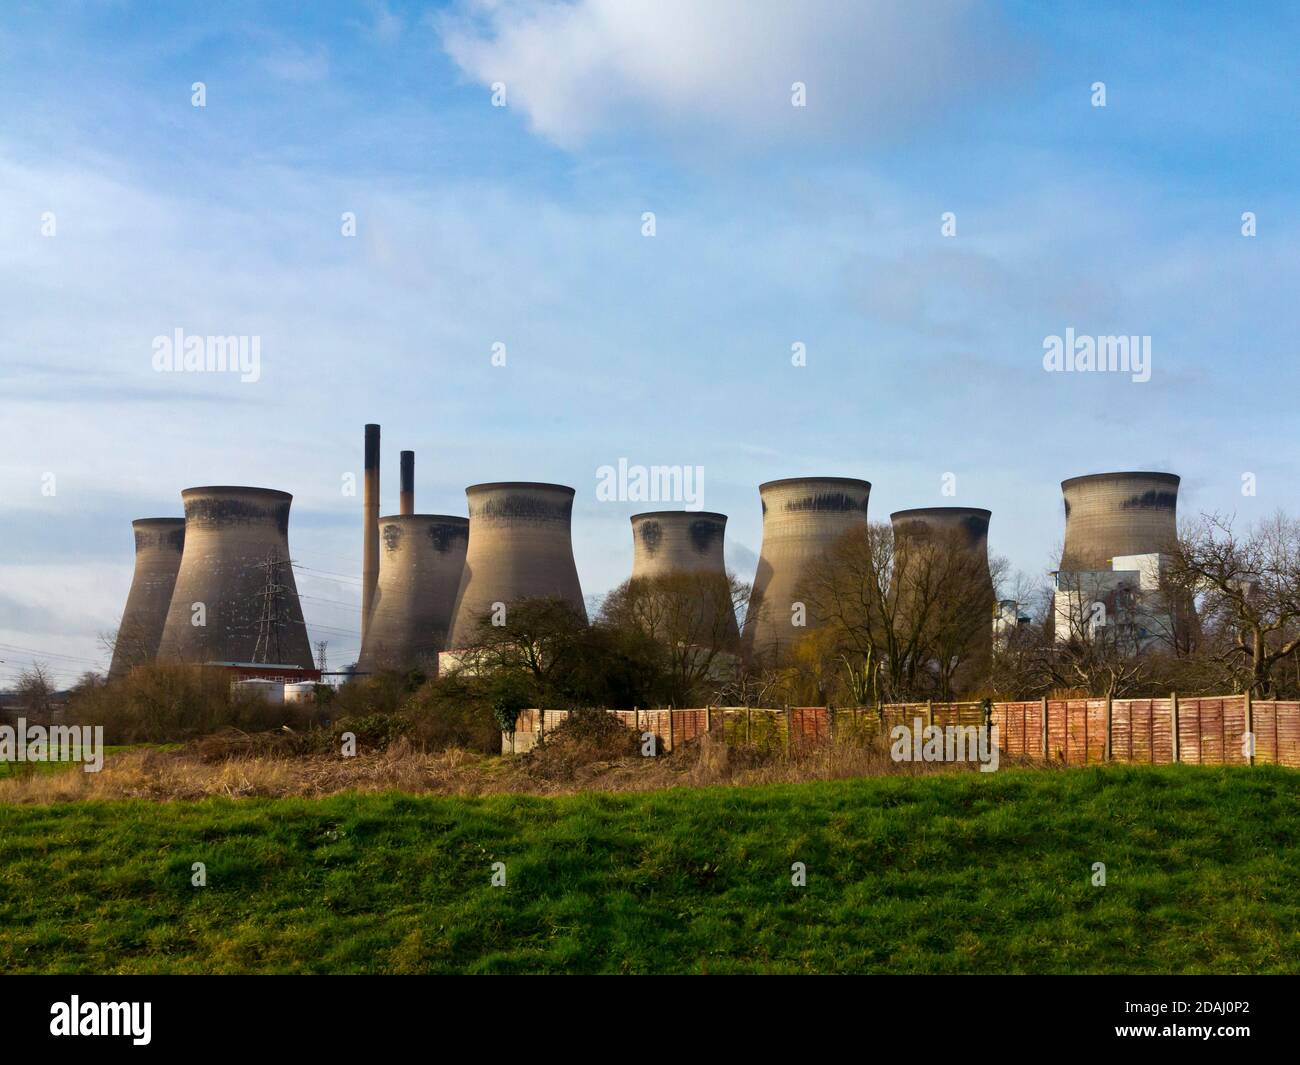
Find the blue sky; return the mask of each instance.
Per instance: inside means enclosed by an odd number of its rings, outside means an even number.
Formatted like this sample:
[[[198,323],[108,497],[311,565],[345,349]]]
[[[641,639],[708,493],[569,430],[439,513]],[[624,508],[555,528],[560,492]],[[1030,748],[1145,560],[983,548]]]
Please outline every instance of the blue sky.
[[[1060,480],[1106,469],[1164,469],[1183,475],[1180,513],[1300,511],[1294,468],[1297,367],[1297,11],[1292,5],[1074,4],[659,2],[493,3],[146,4],[5,4],[0,22],[0,684],[38,653],[63,679],[107,660],[96,635],[114,627],[131,580],[131,518],[180,514],[180,489],[212,482],[263,485],[293,492],[292,554],[325,576],[299,578],[309,624],[338,664],[356,657],[360,503],[340,490],[345,473],[359,472],[362,423],[384,425],[384,513],[396,510],[397,450],[417,450],[417,510],[463,515],[465,485],[488,480],[548,480],[576,487],[574,546],[585,592],[598,596],[630,572],[632,503],[597,502],[596,468],[618,462],[703,466],[706,508],[729,514],[729,559],[747,580],[761,540],[757,484],[780,477],[829,473],[870,479],[874,519],[906,507],[960,504],[992,509],[991,548],[1030,575],[1049,570],[1061,536]],[[153,372],[151,340],[175,331],[261,337],[260,381]],[[1065,332],[1152,336],[1152,380],[1043,372],[1043,338]],[[807,108],[790,107],[792,82],[807,84]],[[1258,236],[1241,236],[1242,212],[1257,214]],[[342,212],[356,213],[357,237],[340,235]],[[190,106],[193,82],[206,84],[207,107]],[[505,83],[507,107],[491,106],[491,83]],[[791,344],[806,344],[807,366],[791,366]],[[1095,81],[1106,83],[1107,107],[1090,105]],[[956,214],[956,236],[940,235],[943,212]],[[506,344],[506,367],[491,365],[493,343]],[[641,235],[645,211],[656,213],[656,236]],[[1257,475],[1258,495],[1241,495],[1246,472]],[[956,474],[956,496],[941,495],[944,473]]]

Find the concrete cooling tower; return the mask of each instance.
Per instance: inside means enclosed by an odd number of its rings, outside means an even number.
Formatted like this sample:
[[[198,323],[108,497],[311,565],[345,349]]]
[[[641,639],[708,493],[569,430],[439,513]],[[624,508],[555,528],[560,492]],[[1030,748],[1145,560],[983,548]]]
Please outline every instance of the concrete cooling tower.
[[[467,552],[470,522],[466,518],[442,515],[405,514],[381,518],[379,522],[380,560],[377,590],[372,604],[369,625],[358,663],[358,671],[366,673],[387,669],[436,671],[438,651],[444,651]]]
[[[904,510],[890,514],[896,545],[904,545],[910,541],[932,542],[945,540],[970,549],[975,556],[983,560],[985,572],[988,572],[988,555],[987,538],[991,512],[985,509],[953,507],[935,507]],[[990,591],[993,583],[989,576]]]
[[[1180,478],[1174,474],[1155,472],[1119,472],[1080,476],[1062,482],[1066,522],[1064,545],[1060,568],[1064,572],[1110,570],[1113,557],[1165,552],[1177,536],[1176,519],[1177,494]]]
[[[798,601],[806,564],[823,556],[845,532],[866,526],[870,483],[864,480],[836,477],[786,479],[764,483],[759,488],[763,511],[763,538],[743,635],[746,653],[768,655],[781,652],[817,623],[805,605],[805,628],[793,626],[793,604]]]
[[[711,610],[724,605],[723,600],[729,596],[724,555],[725,515],[708,512],[660,511],[638,514],[631,517],[634,542],[633,580],[657,578],[673,574],[700,574],[716,577],[719,583],[716,595],[711,593],[711,587],[700,587],[705,607]],[[726,632],[719,632],[729,644],[738,638],[739,630],[735,622],[734,610],[728,609],[723,618],[724,623],[729,620]],[[701,627],[702,631],[713,631],[707,619]]]
[[[558,597],[572,604],[585,620],[586,613],[572,549],[571,520],[574,489],[560,485],[524,482],[501,482],[468,487],[469,540],[447,648],[457,650],[471,646],[480,618],[493,610],[495,603],[509,604],[523,598]]]
[[[186,518],[184,551],[159,650],[159,657],[196,662],[250,662],[255,660],[313,668],[314,664],[296,588],[287,539],[291,494],[267,489],[225,486],[193,488],[182,491]],[[201,615],[204,625],[192,623]]]
[[[126,674],[133,666],[153,661],[156,656],[181,562],[185,536],[185,520],[181,518],[146,518],[133,521],[135,548],[135,565],[132,583],[116,638],[109,676],[115,678]]]
[[[944,615],[960,621],[960,625],[949,631],[970,633],[960,639],[965,651],[960,652],[966,664],[962,672],[966,675],[981,675],[992,653],[995,592],[988,560],[988,531],[991,513],[986,509],[954,507],[936,507],[906,510],[890,514],[894,536],[896,567],[904,566],[908,548],[918,544],[949,545],[953,548],[970,552],[970,563],[957,566],[945,559],[937,563],[941,572],[948,574],[959,585],[956,594],[939,606],[962,613]]]

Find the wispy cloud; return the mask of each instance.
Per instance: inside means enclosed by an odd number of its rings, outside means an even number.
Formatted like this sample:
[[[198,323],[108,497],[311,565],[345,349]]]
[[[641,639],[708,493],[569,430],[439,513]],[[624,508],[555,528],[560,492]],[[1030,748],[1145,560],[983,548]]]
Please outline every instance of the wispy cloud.
[[[510,0],[470,0],[436,21],[448,52],[470,78],[484,85],[504,83],[510,105],[523,109],[536,133],[572,149],[596,135],[641,125],[670,132],[776,142],[849,130],[868,140],[927,123],[966,92],[985,97],[1023,74],[1029,64],[1026,43],[1012,35],[988,8],[960,0],[916,4],[901,0],[609,0],[527,3]],[[795,82],[806,86],[807,106],[791,106]]]

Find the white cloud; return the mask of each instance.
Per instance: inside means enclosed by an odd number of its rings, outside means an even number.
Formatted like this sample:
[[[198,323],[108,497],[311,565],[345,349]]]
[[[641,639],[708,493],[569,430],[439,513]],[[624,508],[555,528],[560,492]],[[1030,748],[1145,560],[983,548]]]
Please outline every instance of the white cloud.
[[[471,78],[485,85],[504,81],[510,106],[523,108],[535,132],[568,148],[608,130],[644,124],[669,132],[770,140],[847,131],[864,138],[897,132],[941,113],[945,103],[964,93],[971,100],[1013,77],[1024,64],[1023,48],[1012,41],[989,11],[964,0],[934,0],[923,5],[901,0],[588,0],[522,4],[513,0],[469,0],[437,22],[447,52]],[[807,85],[807,107],[791,106],[792,83]]]

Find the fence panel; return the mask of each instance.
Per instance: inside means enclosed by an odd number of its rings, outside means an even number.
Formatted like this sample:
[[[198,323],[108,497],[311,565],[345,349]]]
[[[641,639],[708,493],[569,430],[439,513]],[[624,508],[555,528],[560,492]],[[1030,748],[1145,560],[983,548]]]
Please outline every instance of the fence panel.
[[[976,702],[938,703],[911,702],[869,707],[815,707],[761,708],[730,707],[607,711],[631,729],[656,734],[661,752],[697,739],[712,726],[726,742],[780,750],[830,742],[855,744],[868,743],[897,726],[977,726],[983,723],[983,705]],[[1246,727],[1246,697],[1241,695],[1178,699],[1179,760],[1188,765],[1245,765],[1250,759],[1242,749]],[[1173,705],[1171,699],[1113,699],[1110,714],[1110,747],[1112,761],[1142,764],[1167,764],[1173,761]],[[1106,699],[1060,699],[1047,701],[1048,758],[1069,765],[1095,764],[1104,761],[1107,741]],[[1257,700],[1251,704],[1256,763],[1300,767],[1300,701]],[[1000,747],[1007,753],[1034,759],[1042,757],[1043,701],[996,702],[990,706],[990,722],[998,726]],[[568,720],[573,711],[535,708],[521,711],[514,733],[502,733],[502,752],[524,753]]]
[[[1042,757],[1042,703],[1038,701],[1026,702],[994,703],[991,712],[991,723],[998,727],[1000,748],[1009,754],[1028,757]]]

